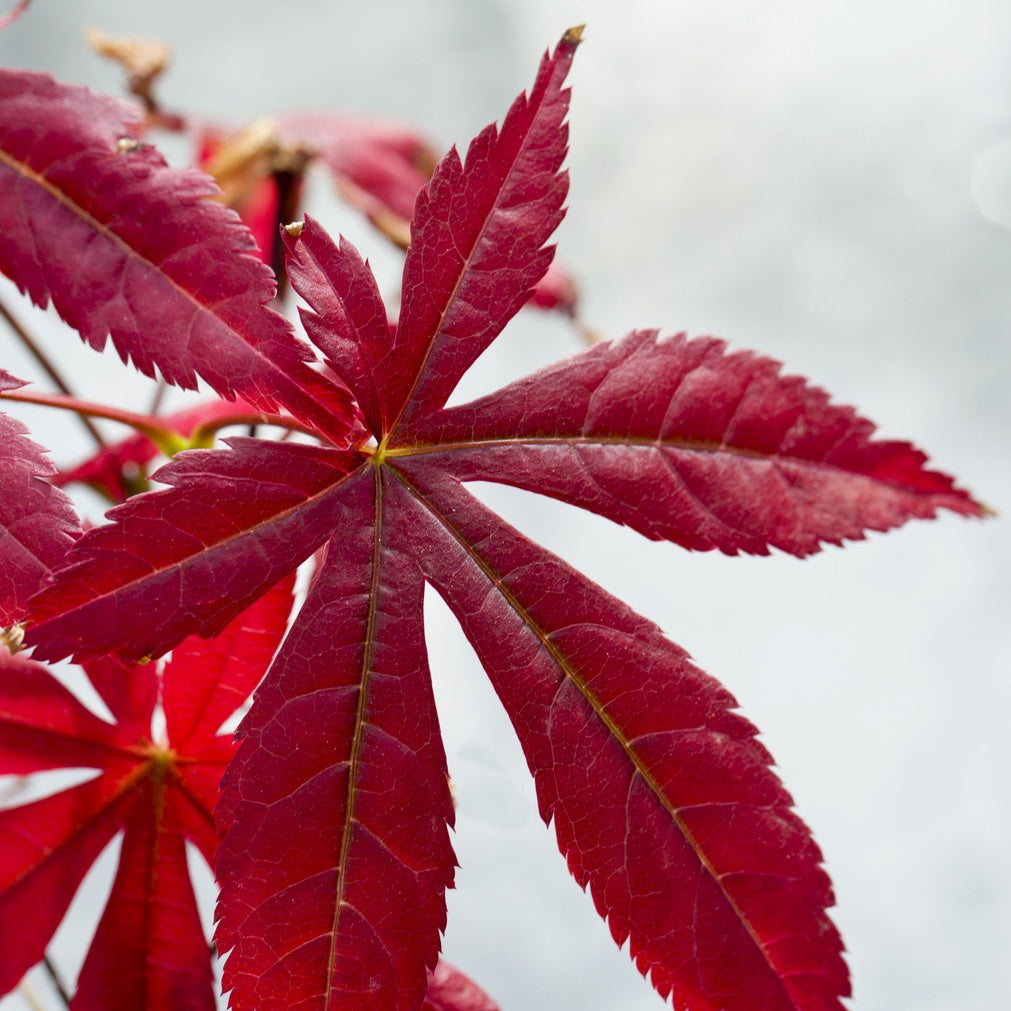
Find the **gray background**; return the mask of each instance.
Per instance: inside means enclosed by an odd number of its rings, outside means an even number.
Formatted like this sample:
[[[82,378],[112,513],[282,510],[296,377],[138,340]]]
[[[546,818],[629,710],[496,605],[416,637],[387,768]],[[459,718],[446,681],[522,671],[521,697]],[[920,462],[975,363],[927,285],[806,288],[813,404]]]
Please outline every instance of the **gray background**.
[[[83,26],[162,37],[176,49],[175,65],[160,91],[166,103],[237,123],[273,110],[327,108],[404,119],[443,144],[464,143],[532,81],[537,58],[573,22],[589,24],[574,67],[569,215],[558,233],[560,256],[582,283],[585,322],[610,337],[644,325],[720,335],[783,360],[876,420],[885,436],[911,438],[997,510],[1007,512],[1011,290],[1011,8],[1001,0],[781,0],[659,4],[628,0],[381,0],[371,3],[37,1],[27,17],[0,37],[1,60],[116,92],[120,74],[87,52]],[[1009,532],[1006,520],[923,523],[810,559],[727,559],[651,544],[597,519],[526,494],[481,489],[512,521],[656,621],[731,689],[759,728],[827,858],[860,1009],[985,1010],[1006,1006],[1011,988],[1011,819],[1008,801]],[[432,601],[429,646],[459,805],[456,848],[461,865],[444,950],[508,1008],[657,1010],[663,1004],[612,943],[540,824],[520,751],[468,648],[439,602]],[[466,384],[472,394],[579,348],[579,339],[562,320],[524,314]],[[349,234],[373,260],[386,292],[395,295],[399,260],[319,183],[312,200],[329,227]],[[82,387],[101,361],[21,305],[5,281],[0,296],[52,339]],[[101,867],[56,943],[67,972],[101,885]],[[79,452],[57,418],[25,414],[62,463]],[[14,349],[1,365],[29,379],[37,373]],[[143,400],[124,371],[119,395],[125,404]],[[4,1011],[28,1006],[14,995],[0,1003]]]

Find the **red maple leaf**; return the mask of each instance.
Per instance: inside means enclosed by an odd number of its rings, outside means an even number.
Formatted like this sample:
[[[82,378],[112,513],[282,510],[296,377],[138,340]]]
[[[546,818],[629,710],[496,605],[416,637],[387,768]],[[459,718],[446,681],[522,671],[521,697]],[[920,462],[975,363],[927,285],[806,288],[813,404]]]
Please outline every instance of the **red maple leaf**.
[[[138,1011],[142,1009],[212,1009],[216,1006],[208,944],[201,926],[187,866],[185,841],[191,841],[210,864],[217,845],[213,816],[220,778],[235,749],[231,734],[218,733],[223,722],[243,704],[263,674],[280,641],[291,608],[293,579],[288,577],[237,618],[215,640],[185,639],[166,664],[127,667],[108,657],[87,662],[83,670],[116,721],[110,724],[92,713],[41,663],[0,651],[0,773],[25,775],[51,769],[80,767],[98,770],[95,778],[35,802],[0,810],[0,994],[10,990],[41,957],[89,867],[109,842],[122,832],[119,866],[112,891],[80,975],[73,1007],[82,1011]],[[159,705],[164,715],[164,737],[156,736],[151,722]]]
[[[722,342],[633,332],[459,408],[444,407],[461,377],[523,304],[552,261],[547,241],[564,213],[567,92],[563,84],[580,34],[574,30],[542,62],[533,88],[472,142],[464,161],[451,150],[415,203],[398,326],[392,330],[371,271],[348,242],[334,243],[311,218],[287,236],[289,275],[306,304],[302,321],[333,379],[328,389],[350,388],[360,415],[351,421],[304,379],[305,356],[257,346],[258,403],[282,405],[320,437],[310,444],[232,438],[227,450],[185,452],[158,473],[168,489],[129,500],[75,544],[69,564],[35,600],[26,639],[42,658],[159,655],[188,634],[213,635],[278,579],[322,547],[326,552],[293,625],[240,728],[241,745],[222,782],[218,943],[228,953],[224,982],[235,1008],[415,1009],[421,1004],[437,954],[454,864],[448,833],[453,811],[423,637],[422,598],[425,582],[434,585],[461,622],[512,721],[533,773],[542,815],[555,829],[570,870],[659,993],[691,1008],[839,1009],[849,987],[839,936],[826,911],[834,899],[819,851],[733,698],[650,623],[476,502],[461,482],[493,479],[548,494],[689,548],[800,555],[946,509],[977,516],[982,509],[907,443],[874,440],[872,424],[758,354],[727,352]],[[80,295],[64,313],[94,341],[110,325],[100,306]],[[0,264],[39,298],[56,287],[41,260],[25,275],[0,241]],[[186,373],[198,343],[177,349],[177,373]],[[230,349],[242,323],[217,333]],[[168,336],[152,340],[151,362],[168,346]]]

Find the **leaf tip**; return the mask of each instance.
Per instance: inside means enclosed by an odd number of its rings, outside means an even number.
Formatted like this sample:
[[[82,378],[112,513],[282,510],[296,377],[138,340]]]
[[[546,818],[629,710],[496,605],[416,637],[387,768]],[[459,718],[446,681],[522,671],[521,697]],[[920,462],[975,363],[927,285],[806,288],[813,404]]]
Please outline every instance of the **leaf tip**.
[[[574,47],[578,45],[582,41],[585,24],[582,24],[569,28],[564,34],[561,41],[563,45]]]

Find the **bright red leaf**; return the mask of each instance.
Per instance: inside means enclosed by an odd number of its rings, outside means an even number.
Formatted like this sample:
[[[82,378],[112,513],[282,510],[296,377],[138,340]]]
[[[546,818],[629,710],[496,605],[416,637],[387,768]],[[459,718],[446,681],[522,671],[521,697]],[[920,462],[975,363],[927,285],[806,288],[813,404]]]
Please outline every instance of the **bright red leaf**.
[[[115,883],[78,981],[74,1011],[146,1011],[215,1008],[208,944],[199,920],[187,866],[185,841],[192,841],[210,863],[217,843],[213,815],[220,777],[235,748],[230,735],[218,733],[222,723],[245,701],[267,666],[284,631],[292,600],[290,576],[234,621],[216,640],[186,639],[160,672],[156,666],[127,667],[107,658],[90,662],[84,670],[117,722],[110,724],[90,713],[41,663],[0,652],[0,772],[23,774],[58,768],[94,768],[98,775],[82,784],[30,804],[0,810],[0,934],[4,939],[0,968],[0,993],[10,990],[41,957],[80,883],[99,852],[120,832],[123,840]],[[154,739],[151,720],[160,697],[166,724],[165,739]]]
[[[289,270],[310,339],[353,394],[367,430],[349,449],[341,439],[306,445],[234,438],[226,450],[184,452],[159,473],[167,489],[130,500],[74,546],[68,567],[35,600],[26,639],[40,657],[160,654],[190,632],[213,635],[285,572],[325,545],[309,595],[240,729],[242,744],[225,777],[219,812],[219,946],[228,952],[224,980],[235,1008],[419,1009],[437,956],[454,862],[447,832],[453,817],[422,632],[422,585],[433,583],[457,615],[510,715],[570,869],[659,992],[690,1008],[839,1010],[849,985],[820,853],[733,698],[652,625],[483,508],[460,482],[488,478],[543,492],[688,547],[764,553],[775,547],[800,555],[944,509],[977,516],[981,508],[907,444],[874,440],[870,423],[757,354],[727,353],[721,342],[639,333],[602,345],[469,405],[444,409],[456,383],[526,300],[551,263],[549,237],[563,214],[568,70],[580,33],[574,30],[542,61],[534,87],[473,141],[464,160],[451,150],[416,202],[398,325],[392,330],[369,268],[349,243],[332,241],[312,219],[288,234]]]
[[[252,238],[233,212],[206,198],[217,192],[213,182],[198,172],[169,168],[156,150],[143,140],[140,115],[123,103],[28,72],[0,71],[0,269],[41,307],[52,301],[62,317],[99,351],[110,334],[118,353],[151,377],[158,370],[168,382],[193,389],[199,375],[227,400],[240,396],[267,412],[284,406],[336,442],[346,440],[353,421],[345,388],[311,367],[311,352],[278,314],[266,306],[276,290],[272,275],[257,259]],[[151,334],[172,331],[172,340],[151,340]]]

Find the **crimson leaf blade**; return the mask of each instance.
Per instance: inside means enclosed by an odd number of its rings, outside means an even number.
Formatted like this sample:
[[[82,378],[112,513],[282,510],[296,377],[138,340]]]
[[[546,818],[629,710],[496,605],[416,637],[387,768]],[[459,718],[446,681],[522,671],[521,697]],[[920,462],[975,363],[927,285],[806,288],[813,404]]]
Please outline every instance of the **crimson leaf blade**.
[[[163,1008],[184,1008],[188,1011],[212,1011],[216,1006],[211,965],[189,873],[185,847],[186,838],[173,804],[163,805],[154,783],[146,783],[125,821],[123,845],[112,890],[78,980],[73,1006],[76,1011],[153,1011]]]
[[[791,798],[769,767],[771,760],[728,692],[701,671],[651,623],[503,523],[453,481],[422,463],[400,469],[405,498],[414,498],[416,550],[423,552],[426,574],[456,614],[508,712],[535,778],[542,817],[555,825],[559,845],[576,880],[590,890],[617,943],[629,941],[632,958],[662,996],[673,995],[675,1005],[749,1011],[754,1008],[840,1011],[849,986],[838,933],[824,911],[834,900],[817,845],[794,812]]]
[[[154,148],[140,139],[140,116],[123,103],[28,72],[0,71],[0,269],[41,307],[52,301],[61,316],[96,350],[102,350],[109,334],[120,355],[151,377],[158,370],[169,383],[195,389],[198,374],[227,400],[240,396],[266,411],[282,406],[338,445],[347,443],[354,419],[346,389],[311,367],[312,351],[296,338],[288,322],[267,307],[275,289],[272,273],[257,260],[252,239],[235,214],[208,198],[218,192],[212,180],[196,171],[170,168]],[[150,339],[171,331],[171,339]]]
[[[63,563],[64,556],[80,533],[80,525],[75,511],[68,497],[49,483],[55,469],[42,448],[28,438],[28,429],[17,420],[0,412],[0,470],[3,474],[3,493],[0,497],[0,626],[10,625],[24,617],[28,599],[37,591],[49,574]],[[16,389],[24,384],[0,369],[0,390]]]
[[[292,572],[250,606],[213,639],[187,638],[174,650],[163,671],[163,703],[167,733],[175,748],[184,748],[193,740],[208,742],[215,738],[224,722],[252,692],[268,667],[284,633],[293,602],[292,596],[295,574]]]
[[[42,959],[46,948],[88,870],[119,829],[133,802],[132,796],[119,796],[111,777],[100,777],[30,805],[0,810],[0,925],[3,929],[4,946],[0,966],[0,995],[15,987],[27,971]]]
[[[747,351],[728,354],[722,341],[676,337],[659,341],[655,331],[637,331],[619,342],[602,344],[470,404],[437,413],[417,434],[414,452],[437,455],[442,466],[462,479],[502,482],[550,495],[630,526],[649,537],[667,539],[692,549],[767,554],[771,546],[801,557],[818,550],[822,543],[861,538],[866,530],[886,530],[913,518],[932,518],[941,507],[965,515],[981,516],[982,508],[946,476],[924,468],[925,455],[907,443],[872,439],[873,425],[849,408],[831,404],[824,392],[795,377],[781,376],[776,362]]]
[[[351,243],[344,239],[336,244],[315,220],[307,215],[302,227],[285,235],[287,270],[293,287],[309,306],[300,310],[300,317],[310,339],[323,353],[328,363],[349,386],[372,432],[383,432],[382,395],[386,375],[392,365],[392,338],[385,308],[372,272]]]
[[[216,868],[220,883],[218,943],[226,958],[224,980],[235,1008],[277,1009],[326,1007],[336,1011],[406,1011],[417,1007],[426,990],[426,968],[434,965],[445,920],[444,890],[452,883],[454,862],[447,832],[453,813],[421,626],[423,579],[404,547],[405,535],[386,504],[379,474],[365,473],[344,489],[345,510],[326,558],[295,623],[239,731],[241,746],[225,777],[217,815],[223,835]]]
[[[418,197],[403,278],[402,307],[395,342],[397,359],[390,362],[384,405],[385,432],[443,405],[461,377],[524,303],[552,260],[553,248],[543,246],[562,218],[568,178],[560,169],[566,152],[568,93],[563,84],[581,34],[579,29],[566,33],[553,54],[544,57],[529,96],[521,95],[511,107],[500,129],[489,125],[469,145],[466,161],[462,164],[454,148],[440,163],[426,189]]]
[[[71,766],[101,768],[115,751],[119,737],[116,729],[94,715],[42,665],[20,654],[13,656],[0,649],[0,764],[3,774],[25,775],[30,773]]]
[[[4,939],[0,968],[0,994],[11,988],[40,959],[84,875],[106,844],[119,832],[124,835],[115,882],[82,970],[72,1006],[79,1011],[153,1011],[171,1008],[212,1009],[215,1005],[207,946],[190,883],[185,844],[191,840],[210,862],[217,843],[211,811],[222,771],[234,751],[231,737],[217,734],[220,713],[228,715],[244,701],[284,632],[294,579],[289,576],[226,628],[221,644],[186,642],[174,653],[168,678],[153,665],[129,668],[106,658],[88,664],[85,671],[116,719],[110,724],[91,714],[41,663],[0,652],[0,775],[79,767],[98,769],[96,778],[37,802],[0,810],[0,931]],[[152,741],[152,722],[160,687],[166,712],[166,740]],[[236,652],[236,661],[223,655],[225,648]]]
[[[32,602],[32,621],[24,638],[37,658],[88,657],[114,652],[125,661],[160,655],[191,633],[210,637],[312,553],[330,534],[334,495],[360,457],[356,454],[308,445],[238,438],[229,440],[230,450],[199,450],[182,453],[155,475],[172,488],[135,497],[108,513],[114,523],[93,529],[79,540],[57,582],[43,590]]]

